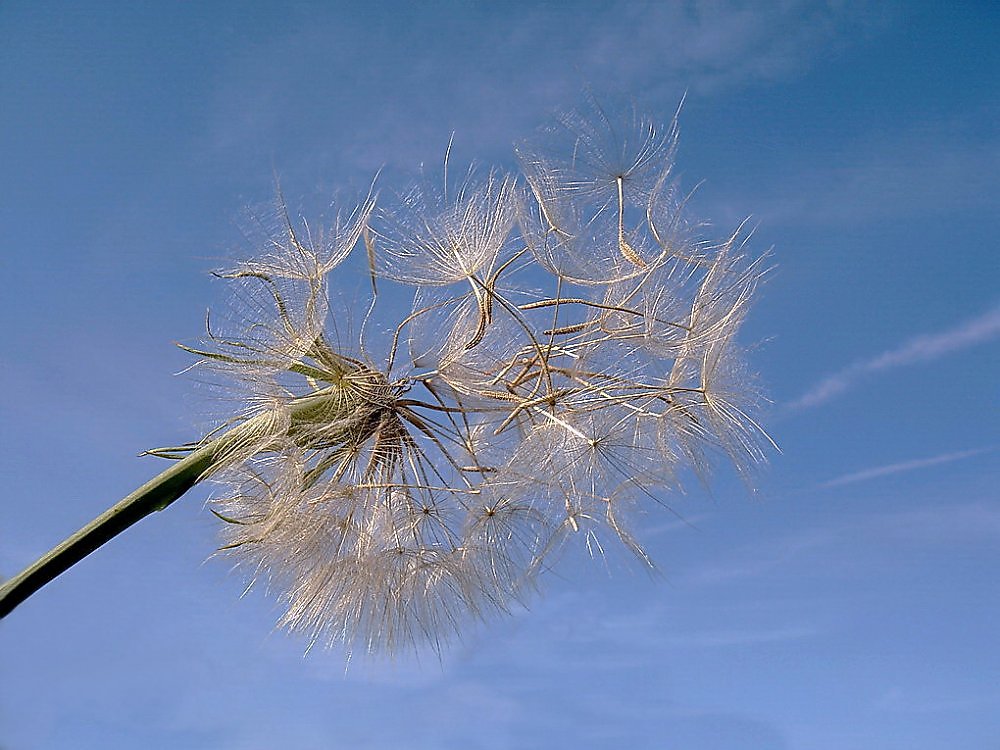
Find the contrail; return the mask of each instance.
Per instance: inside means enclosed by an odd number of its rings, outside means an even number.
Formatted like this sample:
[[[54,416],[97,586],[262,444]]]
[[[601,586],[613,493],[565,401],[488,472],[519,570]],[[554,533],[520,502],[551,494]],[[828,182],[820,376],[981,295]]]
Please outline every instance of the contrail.
[[[785,406],[789,410],[798,410],[817,406],[830,400],[847,390],[867,375],[898,367],[935,359],[946,354],[988,341],[1000,334],[1000,304],[984,314],[945,331],[918,336],[899,346],[870,359],[855,363],[822,380],[804,394]]]
[[[947,453],[932,457],[895,463],[844,475],[822,483],[818,487],[822,489],[826,489],[869,480],[889,475],[906,472],[955,461],[991,452],[995,449],[995,445],[981,448],[964,451]]]

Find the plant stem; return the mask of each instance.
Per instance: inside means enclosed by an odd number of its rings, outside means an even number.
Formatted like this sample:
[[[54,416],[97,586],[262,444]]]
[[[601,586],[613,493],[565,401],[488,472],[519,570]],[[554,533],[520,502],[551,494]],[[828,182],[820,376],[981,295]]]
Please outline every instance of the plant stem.
[[[206,476],[233,446],[266,434],[270,415],[263,413],[241,423],[203,444],[143,485],[45,554],[24,570],[0,585],[0,620],[8,614],[23,601],[70,567],[152,512],[162,510],[179,498]],[[298,426],[328,419],[334,421],[340,416],[337,412],[345,408],[339,397],[330,397],[336,386],[292,400],[290,407],[289,434],[293,434]]]
[[[199,447],[154,478],[147,482],[45,554],[24,570],[0,585],[0,620],[28,597],[73,565],[152,512],[164,509],[203,479],[221,455],[252,428],[251,419]]]

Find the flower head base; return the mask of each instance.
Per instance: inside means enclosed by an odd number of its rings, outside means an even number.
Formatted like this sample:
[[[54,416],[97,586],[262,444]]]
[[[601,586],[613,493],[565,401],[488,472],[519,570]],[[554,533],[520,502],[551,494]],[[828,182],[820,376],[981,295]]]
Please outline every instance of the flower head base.
[[[240,285],[256,314],[222,334],[211,328],[199,364],[232,375],[245,389],[242,435],[215,466],[215,476],[229,488],[213,501],[223,525],[224,549],[285,602],[281,624],[317,642],[391,652],[426,641],[438,645],[470,619],[508,610],[565,540],[580,535],[596,551],[613,538],[650,563],[628,521],[661,492],[679,488],[688,468],[704,474],[713,454],[727,456],[744,473],[763,460],[767,438],[753,415],[759,401],[735,339],[761,275],[760,260],[746,260],[740,233],[718,246],[691,239],[671,175],[677,120],[663,133],[634,114],[623,129],[592,103],[590,113],[566,115],[545,136],[546,151],[536,144],[519,149],[530,190],[495,172],[469,176],[456,188],[419,185],[383,209],[367,200],[319,243],[314,234],[295,229],[284,211],[264,255],[220,275]],[[364,235],[372,276],[408,287],[415,300],[374,360],[367,340],[355,352],[331,344],[328,274]]]

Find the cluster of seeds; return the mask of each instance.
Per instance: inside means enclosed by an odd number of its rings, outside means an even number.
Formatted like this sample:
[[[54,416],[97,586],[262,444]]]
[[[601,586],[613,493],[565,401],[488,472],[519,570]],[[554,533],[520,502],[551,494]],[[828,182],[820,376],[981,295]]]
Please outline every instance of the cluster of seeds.
[[[220,370],[239,384],[245,403],[214,474],[226,488],[212,503],[223,523],[224,547],[285,605],[281,624],[315,641],[390,652],[424,642],[438,643],[473,617],[507,610],[568,538],[579,537],[596,552],[615,539],[649,563],[632,529],[637,516],[692,473],[703,476],[716,456],[728,457],[743,474],[762,461],[768,438],[753,417],[760,399],[736,338],[762,273],[759,259],[747,257],[742,230],[721,242],[707,242],[687,220],[672,168],[677,136],[676,119],[662,131],[630,109],[612,118],[593,101],[582,110],[565,114],[516,150],[522,177],[472,170],[459,179],[425,180],[392,197],[369,197],[331,226],[320,228],[291,221],[282,202],[254,257],[219,275],[237,284],[250,315],[230,322],[225,333],[210,329],[197,366]],[[368,314],[406,288],[414,299],[395,327],[344,346],[331,332],[344,313],[331,303],[330,273],[358,247],[365,250],[373,284]]]

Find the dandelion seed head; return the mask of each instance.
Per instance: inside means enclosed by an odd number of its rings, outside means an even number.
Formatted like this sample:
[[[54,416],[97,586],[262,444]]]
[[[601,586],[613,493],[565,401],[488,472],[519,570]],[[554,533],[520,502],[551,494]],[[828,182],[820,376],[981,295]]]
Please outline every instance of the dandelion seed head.
[[[651,566],[641,540],[644,517],[695,474],[703,478],[720,456],[746,476],[766,458],[769,441],[757,418],[761,400],[737,338],[762,274],[741,230],[719,244],[700,238],[672,172],[677,119],[661,130],[631,108],[619,114],[591,100],[578,112],[560,115],[542,135],[517,147],[524,179],[471,169],[457,182],[421,181],[374,207],[371,197],[328,227],[291,219],[283,203],[253,234],[259,252],[219,275],[235,288],[241,312],[209,326],[203,347],[185,347],[199,358],[198,367],[229,376],[241,391],[243,408],[224,425],[232,436],[212,472],[220,487],[211,504],[222,522],[222,549],[251,581],[276,597],[283,609],[279,624],[314,644],[387,654],[463,636],[470,621],[505,613],[528,596],[564,546],[579,541],[596,556],[617,545]],[[368,317],[380,306],[387,288],[412,294],[412,304],[394,325],[369,327],[354,345],[336,335],[342,306],[330,284],[331,271],[362,243],[372,277]]]

